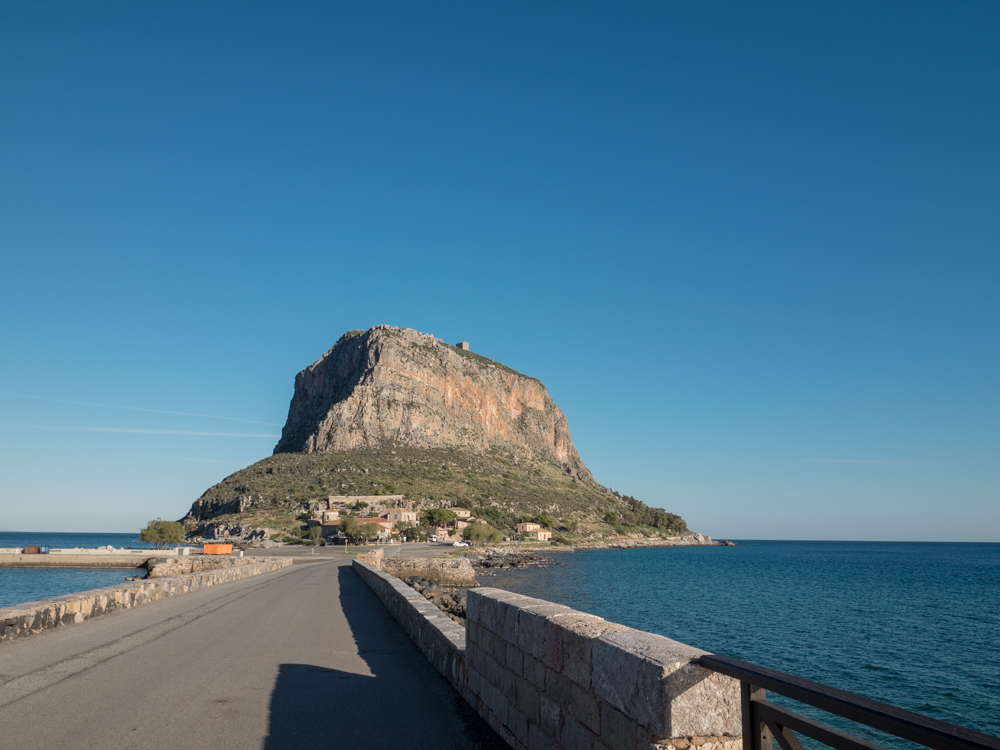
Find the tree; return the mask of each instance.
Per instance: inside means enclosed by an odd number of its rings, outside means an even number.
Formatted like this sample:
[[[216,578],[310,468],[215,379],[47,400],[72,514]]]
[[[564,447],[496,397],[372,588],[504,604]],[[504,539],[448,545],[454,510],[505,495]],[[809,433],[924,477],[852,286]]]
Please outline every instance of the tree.
[[[426,537],[426,534],[421,531],[418,527],[409,526],[399,531],[404,541],[412,542],[419,541],[422,536]]]
[[[366,542],[371,539],[377,537],[380,530],[378,523],[368,522],[361,522],[352,517],[347,517],[340,522],[338,529],[349,541],[356,544]]]
[[[463,539],[472,542],[484,542],[486,543],[499,542],[502,537],[501,532],[497,529],[486,524],[474,523],[466,527],[463,531]]]
[[[308,538],[315,544],[319,544],[322,537],[322,528],[317,525],[309,528],[308,533]]]
[[[172,544],[179,544],[183,542],[185,535],[183,526],[180,522],[166,521],[159,518],[151,521],[140,532],[140,540],[151,544],[154,549],[163,549]]]
[[[434,508],[424,512],[423,516],[425,523],[432,526],[439,527],[443,527],[455,520],[457,516],[453,511],[442,508]]]

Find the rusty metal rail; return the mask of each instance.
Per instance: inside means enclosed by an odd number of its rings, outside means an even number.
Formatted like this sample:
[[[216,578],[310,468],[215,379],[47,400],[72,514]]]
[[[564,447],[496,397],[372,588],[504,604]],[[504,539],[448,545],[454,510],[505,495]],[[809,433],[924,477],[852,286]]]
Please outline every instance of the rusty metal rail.
[[[796,733],[806,736],[836,750],[884,750],[879,746],[767,701],[768,690],[827,712],[924,746],[933,750],[1000,750],[1000,738],[931,718],[788,674],[726,656],[708,655],[698,659],[702,667],[741,680],[743,739],[744,750],[772,750],[775,739],[782,750],[804,750]]]

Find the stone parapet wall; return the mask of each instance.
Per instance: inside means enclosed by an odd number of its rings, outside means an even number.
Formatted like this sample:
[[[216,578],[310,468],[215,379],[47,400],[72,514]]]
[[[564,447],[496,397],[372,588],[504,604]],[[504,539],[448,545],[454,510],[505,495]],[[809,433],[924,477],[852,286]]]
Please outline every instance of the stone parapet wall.
[[[148,578],[159,578],[203,572],[225,568],[242,566],[248,563],[249,558],[223,555],[217,556],[199,556],[177,556],[151,559],[147,565],[149,573]]]
[[[457,625],[404,582],[364,562],[354,561],[354,568],[427,657],[502,738],[515,750],[562,748],[569,750],[741,750],[740,682],[700,667],[695,660],[708,653],[663,637],[632,629],[564,606],[491,588],[469,589],[467,628]]]
[[[490,725],[514,748],[562,748],[577,750],[646,750],[651,747],[684,748],[709,745],[703,750],[738,750],[741,746],[740,682],[701,668],[693,661],[707,653],[667,638],[635,630],[562,606],[496,589],[485,588],[469,590],[466,651],[468,698]]]
[[[372,590],[435,668],[458,690],[464,694],[466,682],[465,667],[465,629],[445,615],[425,598],[401,580],[378,569],[370,564],[356,559],[352,563],[353,568]]]
[[[292,565],[291,558],[257,558],[242,565],[203,572],[166,578],[148,579],[59,597],[0,610],[0,644],[55,628],[81,623],[98,616],[128,609],[172,597],[274,571]]]

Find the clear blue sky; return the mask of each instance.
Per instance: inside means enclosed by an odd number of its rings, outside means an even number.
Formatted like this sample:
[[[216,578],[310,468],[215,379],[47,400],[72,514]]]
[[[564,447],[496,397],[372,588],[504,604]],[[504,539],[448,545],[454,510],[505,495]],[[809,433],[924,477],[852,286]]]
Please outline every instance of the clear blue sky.
[[[3,2],[0,11],[0,529],[132,531],[153,517],[179,518],[208,486],[271,452],[287,411],[295,373],[319,357],[346,330],[388,323],[471,343],[474,350],[543,380],[568,417],[574,440],[598,481],[685,516],[692,528],[723,538],[1000,540],[1000,3],[897,2],[733,3],[89,3]]]

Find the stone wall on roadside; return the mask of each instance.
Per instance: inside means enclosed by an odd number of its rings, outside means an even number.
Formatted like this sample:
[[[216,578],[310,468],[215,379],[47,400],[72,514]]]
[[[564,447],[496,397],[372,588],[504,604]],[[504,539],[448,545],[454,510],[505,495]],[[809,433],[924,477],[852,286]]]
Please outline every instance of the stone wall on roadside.
[[[681,750],[697,745],[703,750],[738,750],[741,746],[740,682],[701,668],[695,661],[707,653],[658,635],[642,632],[549,602],[491,588],[471,589],[468,596],[466,655],[467,691],[470,702],[495,730],[514,748],[536,747],[597,750],[646,750],[651,747],[671,747]]]
[[[384,558],[384,550],[381,548],[377,548],[367,553],[359,553],[356,557],[356,559],[364,563],[372,566],[378,569],[381,569]]]
[[[292,565],[292,558],[257,558],[246,564],[197,573],[137,581],[81,593],[72,594],[0,610],[0,644],[55,628],[81,623],[98,616],[128,609],[172,597],[274,571]]]
[[[152,558],[147,564],[148,578],[158,578],[202,572],[249,564],[253,558],[221,555],[205,556],[175,556],[164,558]]]
[[[402,581],[366,563],[354,561],[354,568],[434,665],[491,726],[515,750],[562,748],[569,750],[741,750],[740,682],[699,667],[696,660],[707,653],[664,637],[642,632],[560,605],[491,588],[469,589],[466,629],[454,623]]]

